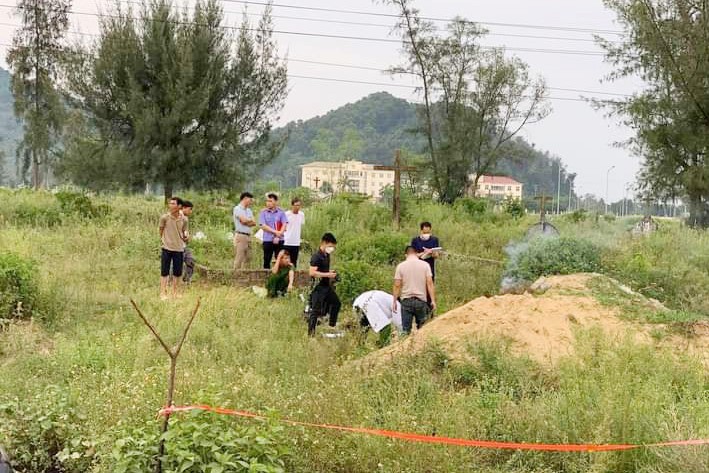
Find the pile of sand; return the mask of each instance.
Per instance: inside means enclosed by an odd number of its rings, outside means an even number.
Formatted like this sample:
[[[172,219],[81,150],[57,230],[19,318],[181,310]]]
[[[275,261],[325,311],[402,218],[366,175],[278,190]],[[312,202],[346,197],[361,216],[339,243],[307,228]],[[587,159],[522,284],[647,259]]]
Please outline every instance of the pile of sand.
[[[435,318],[411,336],[369,355],[360,361],[364,366],[377,365],[401,354],[415,352],[422,349],[430,341],[437,341],[453,360],[464,358],[469,343],[478,339],[508,339],[512,353],[527,356],[545,365],[552,365],[561,358],[573,354],[577,328],[598,327],[610,337],[621,339],[629,336],[640,343],[654,343],[676,348],[684,352],[690,351],[701,357],[705,365],[709,368],[709,324],[694,324],[692,337],[669,335],[658,339],[650,334],[666,327],[661,324],[643,324],[626,321],[619,318],[619,308],[603,305],[594,298],[588,285],[592,278],[604,278],[650,311],[667,310],[659,303],[635,293],[615,281],[596,274],[578,274],[542,278],[529,289],[537,294],[505,295],[479,298]]]

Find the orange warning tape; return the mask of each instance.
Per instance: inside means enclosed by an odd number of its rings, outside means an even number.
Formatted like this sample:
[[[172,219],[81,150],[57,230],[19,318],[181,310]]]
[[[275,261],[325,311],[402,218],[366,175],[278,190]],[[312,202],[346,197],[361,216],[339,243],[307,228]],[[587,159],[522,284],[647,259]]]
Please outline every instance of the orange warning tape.
[[[313,423],[284,419],[278,421],[291,425],[320,428],[392,438],[410,441],[483,448],[545,451],[568,452],[591,452],[629,450],[644,447],[659,447],[701,445],[709,445],[709,439],[703,439],[665,442],[639,445],[640,444],[552,444],[504,442],[477,440],[443,437],[386,430]],[[196,410],[207,411],[221,414],[266,420],[266,416],[246,411],[241,411],[205,405],[191,405],[189,406],[175,406],[163,408],[159,411],[159,415],[169,415],[173,413]]]

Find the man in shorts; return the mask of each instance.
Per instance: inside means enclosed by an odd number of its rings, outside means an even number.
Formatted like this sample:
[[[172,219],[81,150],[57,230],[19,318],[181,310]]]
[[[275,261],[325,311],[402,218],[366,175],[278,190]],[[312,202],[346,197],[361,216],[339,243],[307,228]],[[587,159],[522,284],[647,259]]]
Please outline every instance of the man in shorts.
[[[185,244],[188,239],[188,219],[182,214],[182,200],[177,197],[171,197],[168,201],[168,212],[160,217],[159,224],[159,232],[162,244],[161,259],[160,299],[164,300],[168,299],[168,287],[170,274],[172,276],[172,293],[174,297],[179,297],[179,290],[183,269]]]

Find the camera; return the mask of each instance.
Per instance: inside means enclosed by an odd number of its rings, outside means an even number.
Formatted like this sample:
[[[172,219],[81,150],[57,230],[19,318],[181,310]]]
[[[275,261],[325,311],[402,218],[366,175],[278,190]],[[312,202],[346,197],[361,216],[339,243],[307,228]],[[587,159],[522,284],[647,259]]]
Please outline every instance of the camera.
[[[334,283],[339,283],[341,280],[340,274],[338,272],[335,276],[335,278],[333,280]]]

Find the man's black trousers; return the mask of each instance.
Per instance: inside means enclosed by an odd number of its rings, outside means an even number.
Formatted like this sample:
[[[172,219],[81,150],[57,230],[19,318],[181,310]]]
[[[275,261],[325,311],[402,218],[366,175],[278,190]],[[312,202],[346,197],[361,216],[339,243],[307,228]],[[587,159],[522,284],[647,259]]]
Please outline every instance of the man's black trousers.
[[[317,285],[311,294],[311,310],[308,321],[308,335],[314,336],[318,318],[329,314],[329,325],[335,328],[341,306],[341,303],[334,289],[330,286],[325,286]]]

